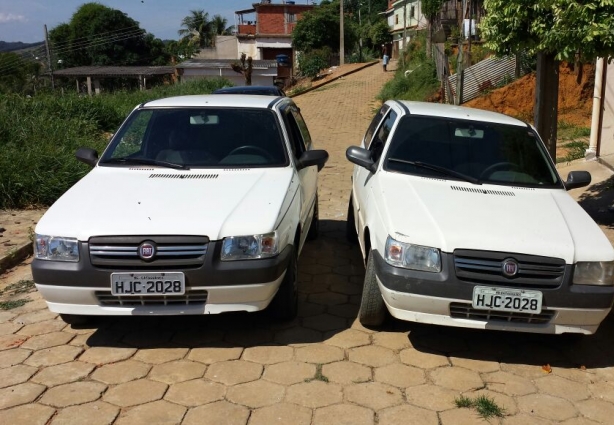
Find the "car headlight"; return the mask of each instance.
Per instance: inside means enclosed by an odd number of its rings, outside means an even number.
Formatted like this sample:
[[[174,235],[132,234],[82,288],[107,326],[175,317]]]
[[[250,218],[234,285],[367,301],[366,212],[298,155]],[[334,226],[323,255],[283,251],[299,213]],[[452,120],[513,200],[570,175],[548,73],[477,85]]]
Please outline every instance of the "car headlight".
[[[441,272],[441,258],[439,249],[435,248],[416,245],[400,242],[388,236],[385,249],[385,259],[389,264],[393,266],[422,271],[433,272]]]
[[[75,238],[69,238],[36,234],[34,244],[35,258],[43,260],[75,262],[79,262],[79,253],[78,240]]]
[[[253,259],[258,259],[272,257],[278,255],[278,238],[276,232],[260,235],[238,236],[224,238],[221,253],[221,261],[227,261]]]
[[[610,261],[611,262],[580,262],[576,263],[574,272],[573,283],[583,285],[593,285],[610,286],[614,285],[614,262]]]

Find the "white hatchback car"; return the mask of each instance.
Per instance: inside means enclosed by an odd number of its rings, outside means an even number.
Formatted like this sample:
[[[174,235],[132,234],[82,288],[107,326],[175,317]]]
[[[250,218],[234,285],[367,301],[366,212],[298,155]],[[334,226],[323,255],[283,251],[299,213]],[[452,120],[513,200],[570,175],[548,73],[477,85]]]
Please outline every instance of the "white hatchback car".
[[[546,333],[594,333],[610,311],[614,298],[614,249],[599,227],[565,191],[590,184],[590,174],[584,171],[571,172],[566,182],[562,181],[538,134],[530,125],[505,115],[468,108],[420,102],[387,101],[371,123],[360,147],[349,147],[345,155],[355,164],[348,216],[348,238],[358,238],[367,266],[359,318],[364,325],[378,326],[383,322],[387,309],[395,318],[426,323],[473,328]]]
[[[81,148],[76,157],[95,168],[55,202],[35,227],[35,255],[32,270],[35,283],[51,310],[70,323],[81,321],[90,315],[151,315],[212,314],[234,311],[259,311],[269,306],[278,318],[287,319],[295,317],[297,309],[297,260],[306,237],[316,237],[318,229],[317,174],[329,157],[326,151],[314,150],[307,127],[296,105],[288,98],[264,96],[211,95],[175,97],[148,102],[136,107],[114,136],[100,158],[94,150]]]

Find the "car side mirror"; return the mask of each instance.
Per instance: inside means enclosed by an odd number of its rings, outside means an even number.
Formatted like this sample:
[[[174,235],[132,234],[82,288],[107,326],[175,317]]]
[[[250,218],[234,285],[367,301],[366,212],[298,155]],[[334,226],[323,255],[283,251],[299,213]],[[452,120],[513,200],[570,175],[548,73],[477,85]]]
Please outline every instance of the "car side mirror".
[[[366,169],[372,173],[375,173],[376,169],[376,165],[371,156],[371,152],[368,150],[360,147],[354,146],[350,146],[346,151],[346,158],[351,162],[357,165]]]
[[[98,160],[98,154],[96,150],[89,148],[79,148],[76,153],[76,158],[80,161],[84,163],[93,167],[97,164]]]
[[[318,165],[318,172],[323,168],[329,157],[328,152],[324,150],[310,150],[304,152],[297,161],[296,165],[298,170],[311,166]]]
[[[567,181],[565,182],[565,186],[566,190],[569,190],[589,185],[591,182],[591,174],[586,171],[570,171],[567,177]]]

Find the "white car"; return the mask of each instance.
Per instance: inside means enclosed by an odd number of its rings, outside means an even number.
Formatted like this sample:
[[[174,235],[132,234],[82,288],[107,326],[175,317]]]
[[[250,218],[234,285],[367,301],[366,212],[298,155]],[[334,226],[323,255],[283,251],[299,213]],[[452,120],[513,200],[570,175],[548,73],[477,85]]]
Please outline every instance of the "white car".
[[[297,261],[305,239],[316,237],[318,229],[317,174],[329,157],[326,151],[314,150],[307,127],[296,105],[288,98],[264,96],[210,95],[176,97],[147,102],[136,107],[116,133],[99,159],[95,150],[80,148],[76,157],[94,168],[52,205],[36,226],[32,272],[36,285],[52,312],[59,313],[67,323],[77,323],[92,315],[187,315],[262,310],[271,304],[272,313],[283,320],[295,317],[297,309]]]
[[[614,297],[614,249],[598,226],[565,190],[590,184],[590,174],[584,171],[571,172],[566,182],[562,181],[534,127],[508,116],[474,109],[421,102],[387,101],[372,121],[360,146],[347,148],[346,157],[355,164],[348,213],[348,237],[358,240],[366,262],[366,273],[359,317],[363,324],[373,326],[381,325],[388,311],[396,318],[416,322],[472,328],[545,333],[594,333],[610,311]]]

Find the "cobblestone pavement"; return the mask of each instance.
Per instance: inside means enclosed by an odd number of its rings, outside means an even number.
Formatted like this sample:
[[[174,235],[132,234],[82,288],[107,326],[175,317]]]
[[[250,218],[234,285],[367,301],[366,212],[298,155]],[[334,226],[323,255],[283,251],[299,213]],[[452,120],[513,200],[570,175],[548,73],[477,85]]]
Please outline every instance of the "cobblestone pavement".
[[[364,328],[356,320],[364,270],[358,248],[345,242],[343,233],[351,167],[343,157],[346,146],[358,143],[376,107],[372,100],[388,77],[377,65],[295,98],[308,122],[316,145],[329,150],[331,157],[320,179],[321,238],[306,245],[300,260],[300,317],[289,323],[276,323],[262,313],[199,317],[143,318],[103,318],[86,327],[70,327],[48,311],[42,298],[27,285],[31,277],[27,262],[1,277],[0,290],[10,289],[31,302],[9,310],[0,310],[0,424],[179,424],[418,424],[577,424],[614,423],[614,345],[611,338],[614,322],[609,318],[596,336],[579,339],[446,328],[393,320],[377,331]],[[462,395],[469,397],[487,396],[505,411],[503,418],[482,419],[474,409],[456,407],[455,400]]]

